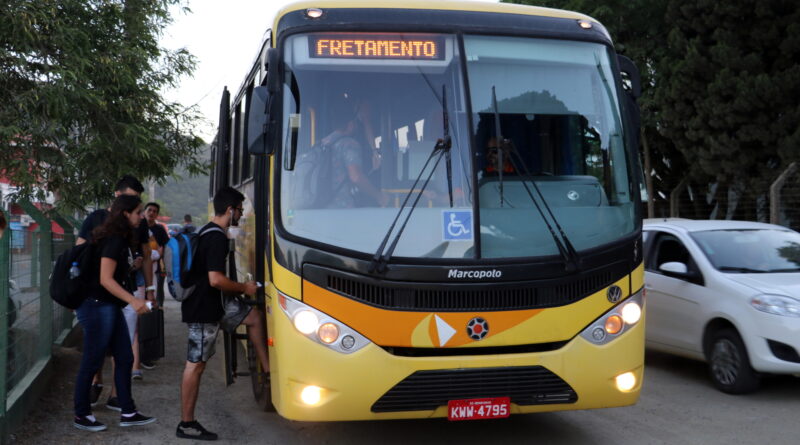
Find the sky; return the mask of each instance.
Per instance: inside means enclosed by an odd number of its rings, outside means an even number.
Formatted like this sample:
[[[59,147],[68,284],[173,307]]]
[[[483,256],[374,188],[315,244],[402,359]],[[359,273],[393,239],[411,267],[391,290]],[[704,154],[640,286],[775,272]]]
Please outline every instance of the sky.
[[[165,31],[161,41],[161,46],[172,50],[184,47],[197,58],[197,64],[194,76],[182,78],[179,89],[163,92],[167,98],[189,106],[197,104],[206,121],[196,132],[209,143],[215,134],[222,90],[225,86],[235,94],[253,62],[262,42],[265,31],[271,27],[275,14],[285,2],[270,0],[194,0],[189,2],[190,13],[183,13],[176,7],[173,12],[173,22]]]
[[[276,13],[289,0],[189,0],[188,5],[192,12],[183,14],[178,7],[173,10],[173,22],[165,31],[160,43],[167,49],[187,48],[197,59],[197,64],[193,77],[182,78],[179,88],[163,92],[167,99],[181,103],[186,106],[197,105],[206,121],[195,131],[209,143],[215,134],[222,90],[226,85],[234,96],[251,66],[263,41],[265,31],[271,27]],[[476,0],[481,1],[498,1],[494,0]]]

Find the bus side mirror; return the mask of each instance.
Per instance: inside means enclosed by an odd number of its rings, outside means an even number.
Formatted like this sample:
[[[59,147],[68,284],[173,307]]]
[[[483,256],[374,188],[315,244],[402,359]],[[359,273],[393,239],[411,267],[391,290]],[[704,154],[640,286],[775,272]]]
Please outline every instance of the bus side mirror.
[[[623,75],[627,75],[622,79],[630,81],[630,93],[634,99],[638,99],[641,95],[641,77],[638,69],[632,60],[625,56],[617,54],[619,69]]]
[[[275,94],[280,91],[280,76],[278,75],[280,71],[279,66],[280,66],[278,58],[278,50],[274,48],[268,48],[265,62],[268,73],[267,80],[267,85],[270,93]]]
[[[247,137],[249,153],[253,155],[267,155],[272,154],[273,149],[272,144],[268,144],[270,134],[272,133],[270,123],[270,119],[268,107],[270,102],[270,94],[267,87],[262,86],[254,87],[248,106],[248,132]]]

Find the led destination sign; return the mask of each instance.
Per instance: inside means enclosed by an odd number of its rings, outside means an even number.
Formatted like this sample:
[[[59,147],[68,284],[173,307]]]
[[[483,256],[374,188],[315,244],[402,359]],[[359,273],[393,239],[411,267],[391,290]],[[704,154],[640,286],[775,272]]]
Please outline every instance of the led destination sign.
[[[312,58],[382,59],[437,60],[444,60],[444,38],[433,36],[358,34],[349,35],[333,34],[331,35],[315,35],[310,37],[309,51]]]

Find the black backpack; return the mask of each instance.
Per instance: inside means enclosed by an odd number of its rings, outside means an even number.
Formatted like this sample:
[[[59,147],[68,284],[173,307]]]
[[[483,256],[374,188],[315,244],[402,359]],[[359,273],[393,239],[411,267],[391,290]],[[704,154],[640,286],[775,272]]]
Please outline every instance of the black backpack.
[[[74,246],[64,252],[56,259],[50,279],[49,289],[51,298],[56,302],[65,307],[73,310],[78,308],[86,298],[91,282],[95,277],[94,251],[95,247],[90,241]],[[77,263],[80,273],[76,278],[70,278],[70,271],[73,263]]]

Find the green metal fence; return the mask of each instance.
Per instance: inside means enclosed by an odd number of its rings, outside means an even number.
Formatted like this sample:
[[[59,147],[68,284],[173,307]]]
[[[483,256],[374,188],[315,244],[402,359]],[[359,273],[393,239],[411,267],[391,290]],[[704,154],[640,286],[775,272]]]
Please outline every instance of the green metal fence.
[[[73,224],[63,217],[56,217],[55,222],[64,229],[64,234],[53,234],[51,219],[28,201],[15,204],[25,214],[12,214],[4,210],[9,220],[9,226],[0,240],[0,334],[0,442],[7,442],[8,434],[20,423],[26,412],[39,396],[52,372],[52,347],[54,343],[62,343],[74,326],[74,316],[72,312],[54,303],[49,296],[49,276],[56,256],[74,244]]]

